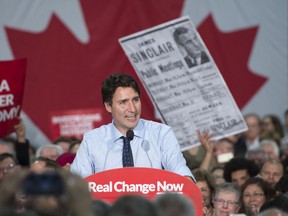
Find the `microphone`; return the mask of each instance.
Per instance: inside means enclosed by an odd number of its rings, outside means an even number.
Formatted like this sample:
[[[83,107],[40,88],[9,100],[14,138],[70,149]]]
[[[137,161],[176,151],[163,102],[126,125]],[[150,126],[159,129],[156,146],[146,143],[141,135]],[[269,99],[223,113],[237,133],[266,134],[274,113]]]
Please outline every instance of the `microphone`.
[[[126,133],[126,136],[129,141],[133,140],[134,136],[134,134],[133,130],[129,129]]]

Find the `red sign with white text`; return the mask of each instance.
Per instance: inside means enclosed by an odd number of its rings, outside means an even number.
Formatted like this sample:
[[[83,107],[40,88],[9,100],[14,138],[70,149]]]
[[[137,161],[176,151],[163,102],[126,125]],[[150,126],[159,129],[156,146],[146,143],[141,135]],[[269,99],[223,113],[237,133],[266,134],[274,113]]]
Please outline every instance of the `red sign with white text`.
[[[51,126],[51,139],[53,140],[60,136],[75,137],[82,139],[83,134],[88,131],[100,126],[104,124],[103,117],[103,109],[94,109],[90,108],[92,109],[84,109],[72,110],[60,111],[51,113],[50,117],[51,121],[50,120]]]
[[[195,183],[180,175],[168,171],[149,168],[122,168],[118,169],[114,169],[101,172],[92,175],[85,178],[88,183],[90,192],[91,192],[94,199],[101,199],[106,201],[112,203],[120,196],[128,194],[140,195],[145,197],[150,200],[151,200],[158,195],[167,192],[179,193],[188,197],[192,201],[197,215],[203,215],[202,202],[202,193]]]
[[[26,69],[26,59],[18,59],[20,60],[6,61],[0,62],[0,137],[6,136],[14,131],[14,126],[19,123],[19,119],[20,113],[22,106],[22,102],[24,90],[25,75]]]

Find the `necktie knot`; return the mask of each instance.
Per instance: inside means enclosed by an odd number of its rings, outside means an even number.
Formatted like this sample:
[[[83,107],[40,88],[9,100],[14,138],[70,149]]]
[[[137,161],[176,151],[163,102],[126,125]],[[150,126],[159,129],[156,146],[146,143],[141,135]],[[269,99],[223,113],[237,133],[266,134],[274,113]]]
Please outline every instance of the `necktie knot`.
[[[123,167],[134,167],[133,156],[130,144],[130,142],[127,138],[127,137],[122,136],[121,138],[123,139],[123,144],[122,159]]]

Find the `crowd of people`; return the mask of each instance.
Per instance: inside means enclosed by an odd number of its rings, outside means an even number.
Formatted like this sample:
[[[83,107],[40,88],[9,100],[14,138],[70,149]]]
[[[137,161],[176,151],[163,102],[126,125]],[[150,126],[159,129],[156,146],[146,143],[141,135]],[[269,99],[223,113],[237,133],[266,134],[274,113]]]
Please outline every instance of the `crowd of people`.
[[[114,86],[114,92],[101,91],[105,95],[103,102],[107,110],[113,116],[113,123],[102,128],[109,128],[105,133],[97,130],[86,134],[85,141],[69,137],[60,137],[49,144],[43,145],[36,150],[26,137],[26,129],[24,124],[21,120],[15,127],[15,136],[9,136],[0,138],[0,215],[9,215],[86,216],[94,215],[103,216],[186,216],[196,215],[194,204],[184,194],[166,193],[156,196],[152,201],[138,195],[124,195],[111,204],[101,200],[97,200],[92,198],[87,185],[80,174],[94,173],[98,169],[94,163],[95,155],[103,159],[99,164],[102,169],[111,166],[110,161],[115,168],[122,166],[122,160],[116,160],[111,148],[105,153],[101,152],[101,147],[92,150],[88,143],[93,143],[94,135],[104,137],[98,141],[109,143],[114,136],[106,132],[112,130],[117,131],[114,126],[126,134],[121,112],[126,105],[129,112],[122,114],[128,119],[127,128],[135,128],[136,138],[132,141],[138,143],[138,149],[134,145],[131,150],[146,153],[153,152],[144,159],[138,160],[135,155],[132,161],[136,166],[143,163],[154,168],[162,168],[182,175],[188,178],[198,186],[202,194],[203,204],[203,215],[210,216],[220,216],[243,214],[248,216],[257,215],[287,215],[288,205],[288,109],[285,114],[285,123],[282,127],[280,118],[274,115],[266,115],[262,118],[256,114],[248,114],[244,116],[248,128],[246,132],[217,140],[213,140],[209,131],[197,132],[201,145],[182,152],[183,156],[177,152],[156,147],[141,141],[138,135],[144,126],[150,130],[150,138],[157,129],[165,141],[165,146],[177,151],[179,147],[168,142],[176,139],[168,126],[140,119],[141,108],[140,97],[140,91],[137,86],[131,86],[131,77],[118,75],[112,79],[126,79],[127,86]],[[131,99],[120,99],[124,95],[132,95]],[[122,137],[115,138],[115,143],[123,142]],[[157,158],[159,154],[166,153],[165,157]],[[93,170],[84,165],[93,164]],[[160,139],[157,134],[152,140]],[[111,81],[108,85],[114,85],[115,81]],[[111,87],[107,87],[107,91],[111,91]]]

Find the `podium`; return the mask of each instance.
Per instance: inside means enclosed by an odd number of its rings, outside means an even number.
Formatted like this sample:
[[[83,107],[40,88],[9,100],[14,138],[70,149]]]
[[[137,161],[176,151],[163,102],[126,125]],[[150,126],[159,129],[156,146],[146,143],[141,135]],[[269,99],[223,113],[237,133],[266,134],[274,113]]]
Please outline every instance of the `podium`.
[[[110,203],[113,203],[118,197],[129,194],[136,195],[140,195],[150,200],[154,199],[156,196],[165,192],[170,192],[183,194],[191,200],[194,206],[196,215],[203,216],[202,201],[202,193],[195,183],[184,177],[175,173],[163,170],[151,168],[140,168],[130,167],[128,168],[123,168],[108,170],[91,175],[85,178],[88,183],[89,189],[92,194],[92,197],[96,199],[100,199]]]

